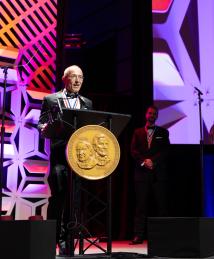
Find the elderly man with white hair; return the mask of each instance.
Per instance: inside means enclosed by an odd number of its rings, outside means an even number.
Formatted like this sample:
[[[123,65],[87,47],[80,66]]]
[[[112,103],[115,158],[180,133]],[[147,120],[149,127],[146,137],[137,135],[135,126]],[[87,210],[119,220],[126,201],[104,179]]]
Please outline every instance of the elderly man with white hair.
[[[68,192],[67,176],[68,176],[70,170],[66,159],[65,150],[67,142],[67,139],[63,139],[60,133],[59,134],[51,138],[50,168],[50,170],[48,181],[50,187],[51,195],[49,201],[47,212],[47,219],[54,219],[57,221],[56,236],[56,243],[60,246],[65,243],[66,237],[66,228],[69,218],[69,211],[67,197],[69,197]],[[59,100],[61,100],[61,105],[66,108],[77,109],[92,109],[92,101],[85,97],[79,94],[84,79],[82,70],[78,65],[73,65],[66,68],[63,75],[62,80],[64,84],[64,89],[58,92],[51,94],[44,97],[41,110],[41,114],[39,119],[38,128],[43,136],[46,138],[50,122],[49,119],[51,111],[58,105]],[[60,254],[64,254],[64,251],[60,250]]]

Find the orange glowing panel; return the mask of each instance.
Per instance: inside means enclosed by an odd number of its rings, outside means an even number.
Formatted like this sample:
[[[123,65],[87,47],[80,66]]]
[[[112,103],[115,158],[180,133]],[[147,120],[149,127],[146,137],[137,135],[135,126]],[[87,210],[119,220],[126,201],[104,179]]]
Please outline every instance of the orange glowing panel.
[[[2,46],[1,44],[0,49],[0,66],[9,66],[15,64],[15,62],[18,56],[19,50],[16,48],[9,46]]]
[[[50,91],[48,92],[43,92],[31,90],[27,90],[28,94],[34,99],[40,100],[44,100],[42,99],[47,95],[51,93]]]
[[[173,1],[174,0],[152,0],[152,11],[155,13],[164,13],[168,11]]]
[[[14,129],[15,129],[15,125],[14,121],[6,121],[5,124],[5,132],[8,133],[13,133]]]

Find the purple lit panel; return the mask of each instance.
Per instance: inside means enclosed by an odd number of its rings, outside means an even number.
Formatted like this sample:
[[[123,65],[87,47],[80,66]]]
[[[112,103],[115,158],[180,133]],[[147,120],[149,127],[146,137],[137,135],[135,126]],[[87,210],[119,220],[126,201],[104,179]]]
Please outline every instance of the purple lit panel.
[[[37,127],[38,120],[40,113],[41,103],[44,96],[55,91],[56,69],[56,48],[57,8],[58,0],[49,0],[29,1],[23,0],[15,1],[1,0],[0,12],[4,19],[0,19],[0,35],[2,47],[0,47],[0,58],[6,58],[15,64],[14,69],[8,69],[8,81],[6,97],[6,133],[4,149],[4,177],[6,184],[3,190],[3,207],[8,216],[15,211],[15,219],[28,219],[29,216],[35,215],[37,207],[41,208],[42,215],[46,218],[46,211],[49,194],[49,187],[47,182],[50,144],[48,140],[41,139]],[[0,84],[0,107],[2,107],[3,88]],[[0,70],[0,83],[4,80],[2,70]],[[30,198],[36,198],[36,202],[31,200]],[[5,52],[2,54],[2,48]]]
[[[153,14],[155,23],[153,25],[154,51],[154,99],[155,103],[160,109],[159,124],[169,129],[171,142],[177,144],[199,144],[200,140],[199,115],[198,98],[195,88],[196,86],[203,94],[202,113],[204,128],[203,134],[205,143],[209,143],[209,132],[214,122],[214,114],[213,110],[214,92],[213,62],[214,56],[214,34],[213,30],[214,18],[214,2],[211,0],[204,1],[186,0],[174,0],[168,11],[167,16],[163,14]],[[160,19],[162,15],[164,19]]]
[[[5,158],[10,158],[14,156],[15,154],[14,146],[11,144],[4,144],[4,154]]]
[[[34,183],[36,184],[28,184],[28,186],[22,191],[22,195],[30,194],[34,195],[33,194],[37,195],[38,194],[47,196],[49,193],[49,189],[47,185],[45,184],[38,184]]]
[[[7,187],[12,193],[16,193],[17,189],[18,185],[17,187],[18,177],[18,163],[14,163],[8,166],[7,179]]]
[[[181,78],[179,73],[176,68],[169,55],[165,53],[154,53],[153,56],[153,76],[155,85],[162,86],[172,87],[177,86],[184,86],[184,84],[182,78]]]
[[[11,213],[12,212],[12,208],[14,207],[15,202],[9,197],[4,197],[2,207],[3,211],[9,211]]]
[[[17,71],[14,69],[8,69],[7,80],[8,83],[11,84],[15,84],[17,81],[18,80],[17,75]],[[3,72],[3,69],[0,69],[0,83],[4,83],[4,76],[5,76]]]
[[[25,116],[25,120],[31,123],[36,124],[38,123],[38,120],[40,115],[40,111],[37,109],[34,109],[30,110],[30,112]]]

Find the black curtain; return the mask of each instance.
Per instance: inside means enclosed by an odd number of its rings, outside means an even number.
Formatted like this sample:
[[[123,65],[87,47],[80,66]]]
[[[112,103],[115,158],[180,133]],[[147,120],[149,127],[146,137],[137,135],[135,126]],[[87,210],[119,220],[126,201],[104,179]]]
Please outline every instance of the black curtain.
[[[122,239],[129,238],[132,233],[133,216],[134,206],[133,173],[133,162],[130,155],[130,146],[131,136],[134,128],[144,122],[144,112],[147,105],[152,103],[152,41],[151,4],[149,0],[141,4],[142,1],[101,1],[90,1],[90,8],[85,1],[69,1],[65,0],[59,5],[58,28],[58,50],[57,61],[58,81],[57,86],[61,86],[60,80],[64,68],[72,64],[76,64],[82,67],[84,72],[85,78],[82,90],[82,94],[92,99],[96,110],[130,114],[132,115],[132,119],[126,128],[118,138],[121,150],[121,157],[119,165],[112,175],[112,220],[113,239]],[[98,182],[91,182],[83,181],[85,186],[92,194],[97,196],[105,201],[106,197],[105,193],[106,183],[105,179]],[[64,43],[66,35],[75,33],[81,34],[86,43],[79,48],[65,48]],[[93,232],[97,234],[102,233],[105,226],[106,216],[103,212],[95,221],[88,224],[89,231]],[[89,214],[93,214],[99,205],[93,202],[88,210]]]
[[[152,55],[153,50],[151,1],[124,0],[95,0],[91,1],[65,0],[60,2],[59,8],[57,68],[58,80],[57,86],[61,85],[61,75],[65,67],[72,64],[77,64],[83,68],[85,79],[81,93],[93,100],[95,110],[131,114],[131,120],[118,139],[121,150],[121,157],[119,165],[112,175],[112,195],[113,199],[112,210],[113,217],[112,225],[113,239],[122,239],[131,238],[133,229],[134,200],[133,171],[134,164],[130,154],[130,143],[134,128],[144,125],[144,115],[147,106],[152,104],[153,100]],[[173,145],[169,162],[169,192],[170,212],[172,216],[198,215],[199,196],[197,191],[200,185],[197,170],[197,163],[193,161],[196,154],[194,147],[179,146]],[[106,201],[106,179],[94,182],[83,181],[84,187],[94,195]],[[101,213],[96,220],[87,225],[88,230],[92,233],[99,235],[105,231],[106,213]],[[83,42],[80,48],[65,48],[64,43],[65,35],[79,33]],[[91,202],[86,212],[92,215],[96,213],[96,208],[103,207],[95,202]],[[180,161],[184,160],[187,166],[188,154],[194,154],[190,158],[191,163],[194,163],[195,167],[184,166]]]

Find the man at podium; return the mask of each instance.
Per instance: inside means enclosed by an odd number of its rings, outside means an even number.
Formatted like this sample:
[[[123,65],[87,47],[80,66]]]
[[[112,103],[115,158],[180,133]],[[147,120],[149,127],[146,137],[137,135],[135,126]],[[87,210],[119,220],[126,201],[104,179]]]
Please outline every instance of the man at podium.
[[[51,138],[50,165],[50,170],[48,180],[51,192],[51,196],[49,198],[49,202],[47,212],[47,219],[55,219],[57,222],[56,237],[56,241],[60,248],[64,247],[64,245],[66,238],[66,228],[69,218],[69,211],[67,198],[69,197],[68,192],[68,184],[67,178],[70,171],[65,154],[65,150],[68,139],[63,138],[60,133],[55,133],[53,137],[48,136],[48,132],[52,123],[56,118],[56,106],[62,105],[63,108],[80,109],[92,109],[92,101],[85,97],[79,94],[83,81],[83,73],[80,67],[73,65],[66,68],[63,75],[62,80],[65,88],[58,92],[45,96],[43,100],[38,126],[42,136]],[[60,250],[60,254],[64,254],[64,250]]]

